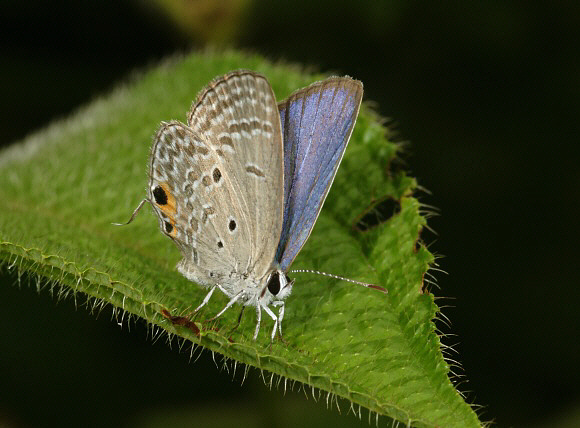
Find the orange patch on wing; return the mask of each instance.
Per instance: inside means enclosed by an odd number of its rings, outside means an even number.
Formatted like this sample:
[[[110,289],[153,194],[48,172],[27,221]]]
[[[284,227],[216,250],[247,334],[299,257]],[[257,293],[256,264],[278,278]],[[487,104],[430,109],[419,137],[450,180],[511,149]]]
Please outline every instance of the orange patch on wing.
[[[177,211],[176,203],[175,202],[175,198],[171,192],[171,190],[166,182],[164,182],[159,184],[165,193],[167,198],[167,203],[163,205],[157,204],[164,214],[173,219]]]
[[[167,203],[162,205],[155,203],[161,210],[169,220],[169,223],[172,227],[170,232],[166,232],[172,237],[176,237],[177,233],[177,230],[175,226],[175,218],[177,211],[176,201],[169,187],[168,183],[164,182],[159,184],[165,193],[167,199]]]
[[[175,226],[175,220],[173,217],[169,217],[169,221],[172,227],[171,231],[167,233],[173,238],[175,238],[177,235],[177,230]]]

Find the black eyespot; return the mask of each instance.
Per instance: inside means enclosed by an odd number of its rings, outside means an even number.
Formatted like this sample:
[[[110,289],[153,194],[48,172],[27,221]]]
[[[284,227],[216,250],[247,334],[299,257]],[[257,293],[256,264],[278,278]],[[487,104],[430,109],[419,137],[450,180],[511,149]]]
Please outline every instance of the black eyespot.
[[[156,203],[159,205],[166,205],[168,201],[168,198],[165,190],[159,185],[154,188],[153,193],[154,198]]]
[[[276,271],[270,278],[267,285],[268,290],[274,295],[277,295],[280,290],[280,280],[279,275]]]
[[[167,233],[171,233],[172,232],[174,227],[173,226],[171,223],[167,222],[165,222],[165,229]]]
[[[217,245],[219,249],[220,248],[224,248],[222,247],[224,246],[222,241],[218,241]]]
[[[235,221],[234,220],[230,220],[229,225],[229,229],[230,231],[234,231],[236,229],[236,225],[237,226]]]
[[[215,183],[218,183],[221,179],[222,175],[220,170],[217,168],[216,167],[213,171],[213,179]]]

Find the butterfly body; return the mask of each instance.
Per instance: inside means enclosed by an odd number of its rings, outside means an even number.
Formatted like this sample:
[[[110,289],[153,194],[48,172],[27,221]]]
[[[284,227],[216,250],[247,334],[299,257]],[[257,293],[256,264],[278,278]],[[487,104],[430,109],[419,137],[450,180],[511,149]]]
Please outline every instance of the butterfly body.
[[[175,242],[183,257],[176,268],[188,279],[210,289],[208,294],[196,311],[206,304],[217,288],[231,300],[216,318],[235,303],[255,307],[258,320],[254,338],[258,335],[262,310],[274,320],[273,338],[277,330],[281,332],[281,323],[284,313],[284,299],[291,293],[293,282],[286,276],[290,266],[309,236],[335,175],[354,125],[362,97],[362,83],[349,78],[331,78],[295,92],[286,100],[277,105],[272,88],[265,77],[250,71],[239,70],[218,78],[201,92],[188,115],[187,124],[174,121],[161,124],[152,146],[147,199],[158,217],[161,230]],[[271,309],[279,307],[277,316]]]

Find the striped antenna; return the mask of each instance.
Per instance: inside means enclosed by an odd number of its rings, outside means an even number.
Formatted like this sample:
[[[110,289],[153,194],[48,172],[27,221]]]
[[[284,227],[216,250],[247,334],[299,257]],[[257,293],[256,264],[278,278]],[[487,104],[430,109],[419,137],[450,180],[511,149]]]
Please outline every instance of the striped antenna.
[[[309,273],[316,274],[333,278],[360,285],[365,287],[374,289],[380,291],[384,293],[388,293],[387,289],[383,287],[374,284],[362,282],[347,278],[328,273],[313,270],[301,269],[296,270],[291,270],[290,273]]]

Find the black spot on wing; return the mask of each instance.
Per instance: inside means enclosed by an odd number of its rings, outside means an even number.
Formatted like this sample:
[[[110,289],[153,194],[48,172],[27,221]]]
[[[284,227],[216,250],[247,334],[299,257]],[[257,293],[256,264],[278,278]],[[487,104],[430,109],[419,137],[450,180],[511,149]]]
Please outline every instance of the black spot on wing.
[[[156,203],[159,205],[166,205],[168,201],[168,198],[165,190],[159,185],[154,188],[153,193],[154,198]]]

